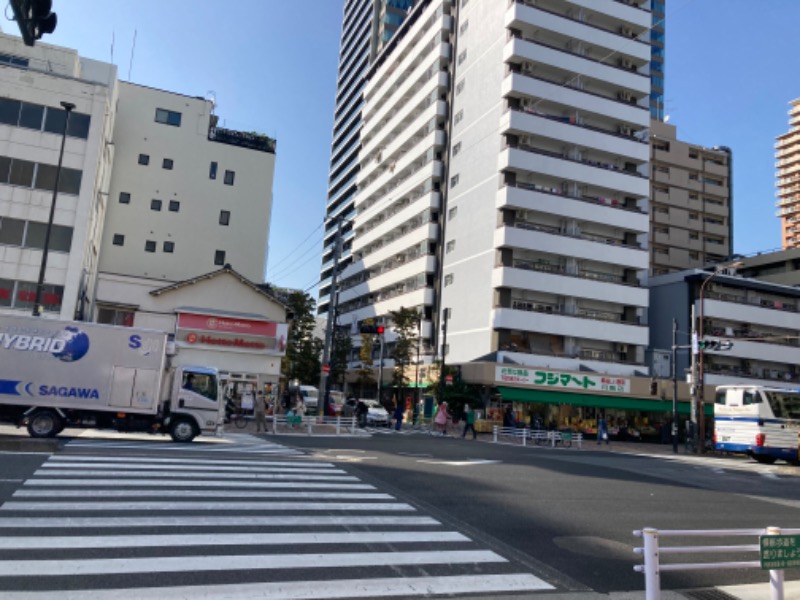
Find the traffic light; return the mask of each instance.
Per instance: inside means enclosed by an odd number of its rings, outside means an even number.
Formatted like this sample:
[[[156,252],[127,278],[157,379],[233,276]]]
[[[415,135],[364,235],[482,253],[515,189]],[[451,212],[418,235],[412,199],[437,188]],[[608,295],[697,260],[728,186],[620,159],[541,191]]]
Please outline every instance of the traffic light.
[[[44,34],[51,34],[56,29],[57,21],[57,15],[52,10],[52,0],[10,0],[11,7],[24,42],[27,46],[34,46],[35,40],[41,39]]]
[[[733,343],[729,340],[708,340],[704,339],[698,341],[698,345],[699,349],[705,351],[709,350],[713,350],[724,351],[729,350],[733,347]]]
[[[374,334],[383,335],[385,331],[384,326],[376,325],[361,325],[360,328],[360,333],[365,334]]]

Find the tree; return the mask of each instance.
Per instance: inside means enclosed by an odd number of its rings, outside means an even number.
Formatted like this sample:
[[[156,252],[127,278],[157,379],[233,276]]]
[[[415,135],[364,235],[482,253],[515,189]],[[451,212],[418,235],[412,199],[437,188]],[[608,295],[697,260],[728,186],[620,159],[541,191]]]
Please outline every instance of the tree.
[[[359,358],[361,362],[361,366],[357,372],[357,384],[359,388],[359,395],[364,396],[364,388],[373,387],[377,384],[372,372],[373,362],[372,356],[374,343],[373,340],[373,334],[361,334],[361,345],[359,351]],[[374,319],[365,319],[362,325],[374,325]]]
[[[311,385],[318,385],[321,371],[321,355],[324,343],[313,335],[317,323],[314,316],[315,308],[315,301],[305,292],[296,291],[290,293],[286,301],[293,316],[290,324],[285,358],[282,362],[282,373],[288,383],[296,379],[302,384]]]
[[[398,402],[403,402],[405,397],[404,390],[410,382],[406,372],[408,366],[412,361],[412,356],[417,346],[418,340],[417,332],[421,316],[416,309],[402,307],[398,310],[388,312],[393,324],[393,329],[397,336],[390,355],[395,364],[392,375],[392,385],[398,389]]]
[[[335,327],[332,343],[329,376],[332,382],[338,382],[343,390],[346,376],[349,356],[352,349],[352,341],[347,329]]]

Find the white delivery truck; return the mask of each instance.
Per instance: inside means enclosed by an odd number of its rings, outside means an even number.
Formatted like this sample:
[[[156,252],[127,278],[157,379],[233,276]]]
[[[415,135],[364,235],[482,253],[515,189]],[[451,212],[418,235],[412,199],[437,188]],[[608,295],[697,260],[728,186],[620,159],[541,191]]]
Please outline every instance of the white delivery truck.
[[[167,356],[167,334],[162,332],[81,322],[61,321],[22,316],[0,316],[0,418],[26,426],[32,437],[54,437],[66,427],[76,427],[169,433],[176,442],[188,442],[200,434],[216,435],[222,431],[224,413],[217,372],[214,368],[185,366],[169,368]]]

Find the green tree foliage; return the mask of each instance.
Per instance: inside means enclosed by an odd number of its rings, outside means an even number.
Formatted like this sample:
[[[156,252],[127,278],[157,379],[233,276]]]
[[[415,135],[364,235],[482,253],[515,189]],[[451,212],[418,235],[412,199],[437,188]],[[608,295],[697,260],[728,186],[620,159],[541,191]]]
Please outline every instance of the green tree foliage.
[[[393,329],[397,337],[390,355],[395,364],[392,375],[392,381],[393,387],[398,388],[397,398],[405,398],[404,390],[410,382],[407,372],[407,368],[412,362],[412,358],[416,350],[418,341],[418,327],[420,316],[416,309],[402,307],[398,310],[390,311],[389,315],[393,323]]]
[[[332,383],[337,383],[344,389],[345,378],[347,370],[348,358],[352,349],[352,341],[348,331],[346,328],[335,327],[332,341],[330,366],[331,368],[329,375]]]
[[[286,301],[293,316],[290,325],[285,359],[282,362],[282,373],[288,382],[297,379],[301,384],[310,385],[318,385],[321,371],[321,355],[323,347],[323,341],[313,335],[316,324],[314,315],[316,306],[311,296],[304,292],[295,291],[290,293]]]
[[[372,373],[373,363],[372,355],[374,344],[374,338],[373,334],[361,334],[361,344],[359,352],[359,358],[361,362],[361,366],[358,370],[356,384],[359,389],[359,396],[364,396],[364,390],[369,389],[374,389],[376,385],[376,380]],[[374,325],[374,319],[366,319],[361,323],[364,325]]]

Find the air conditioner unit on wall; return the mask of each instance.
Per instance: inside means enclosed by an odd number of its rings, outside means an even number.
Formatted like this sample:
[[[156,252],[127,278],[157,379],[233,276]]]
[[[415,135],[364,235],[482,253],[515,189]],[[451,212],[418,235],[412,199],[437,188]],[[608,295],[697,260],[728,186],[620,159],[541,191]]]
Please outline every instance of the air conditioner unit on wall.
[[[523,73],[532,73],[534,70],[534,64],[529,62],[524,62],[521,67]]]
[[[522,145],[527,146],[531,146],[532,144],[532,140],[530,136],[526,135],[523,135],[519,136],[519,144]]]
[[[630,126],[620,125],[618,129],[620,134],[627,136],[632,136],[633,134],[633,130]]]
[[[632,38],[637,37],[637,36],[631,28],[626,26],[622,26],[619,30],[620,34],[626,37],[628,37]]]
[[[627,91],[622,91],[618,92],[618,99],[628,102],[630,102],[634,99],[631,93]]]
[[[630,59],[626,58],[621,58],[618,62],[618,63],[622,68],[629,69],[633,69],[634,67],[633,63]]]

